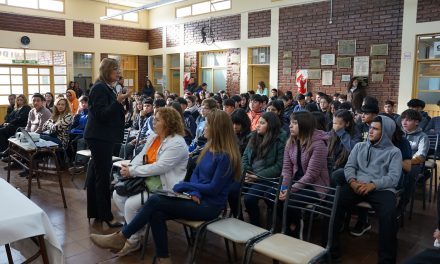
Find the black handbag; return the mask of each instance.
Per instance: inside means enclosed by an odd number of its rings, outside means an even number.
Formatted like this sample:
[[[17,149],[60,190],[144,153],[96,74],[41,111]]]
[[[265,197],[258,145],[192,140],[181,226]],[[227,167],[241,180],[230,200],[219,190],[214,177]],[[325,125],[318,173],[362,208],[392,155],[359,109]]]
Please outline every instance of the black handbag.
[[[145,183],[145,178],[143,177],[135,177],[133,178],[127,178],[121,179],[116,183],[114,187],[117,194],[121,196],[125,196],[127,197],[135,195],[140,193],[144,191],[148,191],[148,190]]]

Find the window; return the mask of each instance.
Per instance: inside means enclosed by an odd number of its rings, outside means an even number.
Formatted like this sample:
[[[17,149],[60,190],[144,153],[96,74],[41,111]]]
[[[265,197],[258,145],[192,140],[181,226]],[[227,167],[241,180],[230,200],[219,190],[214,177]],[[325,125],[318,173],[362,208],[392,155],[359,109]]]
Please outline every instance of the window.
[[[256,64],[260,65],[263,64],[270,64],[270,47],[260,47],[256,48],[252,48],[251,51],[251,64],[255,65]]]
[[[176,8],[176,17],[179,18],[198,15],[203,14],[230,9],[231,7],[231,0],[211,0],[209,1],[205,1],[193,4],[189,6],[187,6]]]
[[[152,81],[154,86],[157,86],[161,88],[155,90],[162,90],[163,84],[163,60],[161,55],[157,55],[159,56],[154,56],[152,57],[153,65],[152,69],[153,71],[153,76]]]
[[[111,19],[121,20],[125,21],[134,22],[138,22],[138,14],[137,12],[133,12],[131,13],[125,14],[121,16],[112,17]],[[106,16],[109,16],[117,14],[123,11],[125,11],[120,9],[107,8],[106,11]]]
[[[208,87],[208,91],[217,92],[221,90],[226,90],[227,68],[227,57],[225,52],[205,52],[200,55],[201,65],[201,79],[200,83],[207,83]]]
[[[64,0],[6,0],[0,0],[0,4],[6,4],[12,6],[36,9],[46,10],[58,12],[64,12]]]
[[[415,95],[426,103],[428,108],[429,104],[435,105],[440,97],[440,33],[430,35],[418,36],[417,41],[417,54],[415,86]]]

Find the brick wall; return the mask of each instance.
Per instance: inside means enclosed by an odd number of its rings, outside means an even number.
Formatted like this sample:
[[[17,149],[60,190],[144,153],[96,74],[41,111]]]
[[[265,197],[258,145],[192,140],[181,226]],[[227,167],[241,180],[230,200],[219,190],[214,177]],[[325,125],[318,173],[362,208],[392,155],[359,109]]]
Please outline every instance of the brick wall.
[[[101,23],[100,28],[100,35],[101,39],[108,39],[125,41],[140,42],[148,42],[147,35],[147,30],[141,29],[122,27],[117,26],[103,25]]]
[[[240,92],[240,60],[236,62],[231,61],[231,58],[234,54],[240,58],[240,50],[241,49],[238,48],[234,49],[229,49],[227,53],[227,84],[226,91],[232,95],[241,93]]]
[[[248,38],[253,38],[270,37],[271,33],[271,10],[266,10],[262,11],[249,13],[248,20]]]
[[[440,1],[438,0],[418,0],[417,13],[417,23],[436,21],[440,21]]]
[[[146,56],[138,56],[138,88],[141,92],[146,83],[146,77],[148,74],[148,57]]]
[[[215,41],[218,42],[232,40],[240,40],[241,15],[233,15],[225,17],[217,18],[211,18],[211,29],[215,37]],[[187,45],[198,44],[202,42],[201,31],[203,27],[206,27],[205,31],[208,35],[209,20],[202,20],[200,21],[189,22],[184,24],[184,44]]]
[[[87,23],[83,22],[73,21],[73,36],[76,37],[94,38],[94,24],[92,23]]]
[[[42,34],[56,35],[65,36],[65,21],[63,20],[46,18],[31,16],[21,15],[6,13],[0,13],[0,28],[1,30],[21,32],[37,33]]]
[[[163,42],[162,36],[163,34],[163,29],[161,28],[156,28],[147,31],[147,37],[149,44],[149,49],[157,49],[162,48]]]
[[[180,25],[171,25],[166,27],[166,47],[176,47],[181,45],[180,34]]]
[[[334,3],[334,12],[333,23],[329,25],[329,2],[324,2],[305,5],[280,8],[279,33],[279,88],[284,91],[297,88],[291,84],[294,82],[295,70],[297,66],[308,69],[311,49],[320,49],[322,54],[332,53],[337,56],[338,40],[346,40],[355,39],[357,47],[356,56],[369,56],[370,44],[389,44],[388,56],[370,57],[370,60],[377,58],[386,59],[386,69],[382,83],[372,83],[370,74],[368,94],[377,97],[381,103],[387,99],[397,101],[399,86],[399,76],[400,66],[403,1],[398,0],[380,1],[341,0]],[[341,74],[348,74],[353,77],[353,69],[339,69],[335,66],[321,66],[321,70],[333,70],[333,85],[323,87],[320,80],[310,80],[308,85],[311,92],[322,91],[328,94],[339,92],[346,93],[348,82],[341,82]],[[283,75],[283,51],[292,51],[292,75]]]

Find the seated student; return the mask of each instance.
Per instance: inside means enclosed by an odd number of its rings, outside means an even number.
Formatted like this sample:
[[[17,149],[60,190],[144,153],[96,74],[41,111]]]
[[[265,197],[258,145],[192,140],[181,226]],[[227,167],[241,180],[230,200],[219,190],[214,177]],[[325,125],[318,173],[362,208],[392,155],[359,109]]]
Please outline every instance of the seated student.
[[[51,141],[66,149],[68,145],[69,139],[69,129],[72,123],[73,119],[71,112],[70,106],[66,98],[56,98],[55,103],[54,110],[50,119],[44,123],[42,131],[41,138],[45,140]]]
[[[307,92],[305,95],[305,100],[306,104],[314,103],[313,96],[312,92]]]
[[[412,153],[411,166],[411,170],[409,173],[408,181],[405,183],[405,193],[404,198],[406,203],[409,201],[411,193],[412,193],[415,187],[415,180],[418,174],[422,172],[423,165],[426,159],[429,148],[429,141],[428,136],[424,133],[422,129],[419,125],[422,119],[421,114],[415,110],[410,109],[403,111],[400,117],[403,130],[405,134],[405,138],[409,141],[411,148]]]
[[[340,94],[338,98],[338,100],[341,104],[347,102],[347,95],[345,94]]]
[[[325,93],[321,92],[317,92],[316,96],[315,97],[315,101],[316,99],[315,103],[319,110],[320,111],[322,111],[321,108],[320,104],[321,100],[322,97],[327,96]],[[331,99],[327,99],[329,100],[325,100],[328,102],[330,102]]]
[[[396,120],[401,116],[395,113],[394,112],[394,102],[390,100],[386,100],[384,106],[384,114],[388,116],[394,120],[396,121]]]
[[[197,100],[196,96],[191,95],[186,98],[187,104],[187,108],[183,111],[186,111],[190,113],[193,117],[196,121],[199,116],[200,115],[198,106],[197,105]]]
[[[282,96],[281,99],[283,101],[284,107],[284,120],[290,120],[290,116],[293,112],[296,105],[293,104],[293,98],[286,94],[287,95]],[[289,121],[288,121],[289,123],[291,122]]]
[[[215,100],[210,98],[203,100],[200,110],[201,115],[197,118],[196,123],[197,125],[196,134],[190,146],[189,147],[189,152],[191,153],[196,151],[201,150],[206,142],[206,138],[204,136],[204,130],[206,122],[206,116],[217,109],[217,104]]]
[[[79,99],[80,106],[79,104],[78,114],[74,117],[72,125],[70,129],[69,135],[70,141],[69,147],[67,153],[72,161],[74,160],[75,154],[78,150],[86,149],[86,144],[83,138],[85,127],[87,123],[88,117],[88,96],[81,96]]]
[[[284,149],[287,136],[285,132],[281,130],[281,126],[280,121],[277,115],[271,112],[266,112],[261,116],[258,124],[256,130],[251,134],[248,145],[245,150],[242,159],[242,168],[246,173],[245,184],[250,184],[254,188],[261,190],[269,191],[263,187],[259,186],[255,175],[265,178],[276,178],[280,177],[283,159]],[[260,211],[258,203],[260,199],[249,195],[244,195],[244,201],[245,207],[250,219],[250,223],[254,225],[260,226]],[[237,208],[240,191],[240,182],[235,182],[229,193],[229,204],[233,213],[237,215]],[[253,189],[252,193],[261,194],[261,193]]]
[[[241,100],[240,104],[240,108],[241,108],[247,112],[249,111],[250,99],[249,94],[247,93],[242,93],[241,95],[240,93]]]
[[[304,111],[305,109],[306,102],[305,100],[305,96],[302,94],[298,94],[296,98],[298,105],[295,106],[293,110],[293,112]]]
[[[438,117],[433,117],[429,122],[425,129],[425,132],[429,134],[433,133],[436,134],[440,134],[440,116],[436,116]],[[440,99],[437,103],[437,105],[440,109]]]
[[[9,123],[9,117],[10,115],[14,110],[16,102],[16,95],[14,94],[12,94],[8,96],[8,100],[9,104],[7,108],[7,112],[4,119],[4,123]],[[1,127],[4,125],[2,124],[0,127]]]
[[[361,122],[358,122],[357,125],[359,131],[362,135],[363,141],[365,141],[368,139],[369,129],[371,123],[374,118],[378,115],[379,111],[379,107],[375,104],[367,104],[362,106],[360,111],[361,115]]]
[[[326,132],[315,129],[316,125],[311,113],[306,111],[302,112],[296,112],[291,115],[290,130],[290,137],[287,142],[284,153],[282,172],[283,181],[279,198],[282,202],[286,199],[287,189],[291,188],[291,191],[299,195],[304,194],[308,194],[307,190],[311,188],[317,191],[323,191],[314,187],[307,186],[307,184],[314,184],[318,185],[329,186],[330,183],[327,166],[327,154],[328,136]],[[288,232],[297,237],[300,236],[302,222],[300,210],[291,210],[288,217]],[[289,182],[293,179],[299,182],[289,186]],[[300,196],[295,196],[297,200],[305,199]]]
[[[6,121],[0,129],[0,151],[5,151],[8,147],[8,140],[11,136],[15,135],[16,131],[19,127],[25,127],[27,124],[29,113],[31,109],[27,102],[26,96],[21,94],[16,97],[14,110],[8,115]],[[2,158],[3,157],[7,156],[7,153],[1,153]]]
[[[129,224],[124,226],[121,231],[108,235],[91,235],[91,240],[100,247],[116,250],[121,250],[128,239],[146,224],[150,224],[156,249],[155,253],[159,263],[171,263],[169,257],[166,221],[172,219],[184,219],[196,221],[208,221],[216,218],[224,208],[229,189],[234,180],[239,178],[241,173],[239,152],[229,115],[222,111],[213,111],[207,116],[206,133],[208,140],[198,159],[198,164],[193,173],[189,182],[182,182],[175,185],[173,191],[180,193],[188,193],[192,200],[173,198],[161,195],[154,195],[149,198]],[[129,172],[123,174],[128,177],[133,170],[131,166]]]
[[[78,110],[79,104],[77,97],[77,96],[74,90],[68,89],[66,92],[66,97],[70,106],[71,111],[71,115],[74,116],[76,115]]]
[[[33,109],[29,112],[27,124],[25,130],[29,132],[33,132],[40,133],[42,132],[43,126],[47,120],[51,117],[51,113],[45,106],[45,98],[42,94],[37,93],[32,96],[32,101]]]
[[[141,100],[135,100],[133,103],[134,112],[132,116],[132,121],[131,130],[135,131],[139,131],[140,129],[139,124],[140,126],[140,113],[143,109],[143,105]],[[132,137],[131,139],[133,139]]]
[[[328,149],[328,156],[332,159],[333,163],[333,172],[331,176],[331,180],[332,186],[343,185],[347,182],[345,182],[344,168],[348,159],[348,157],[351,151],[356,144],[362,141],[362,137],[355,125],[352,114],[347,110],[337,110],[333,118],[333,127],[330,133],[330,141]]]
[[[240,108],[241,98],[240,96],[236,94],[236,95],[231,96],[233,97],[229,97],[234,100],[235,104],[235,109],[236,109]]]
[[[332,122],[332,115],[330,107],[331,101],[332,103],[330,96],[324,94],[320,96],[320,100],[319,104],[321,112],[324,114],[326,127],[326,131],[330,130]]]
[[[232,113],[235,109],[235,100],[234,100],[230,98],[229,98],[223,101],[223,111],[224,111],[229,115],[233,114]]]
[[[188,147],[190,145],[193,139],[193,138],[192,134],[187,126],[187,123],[184,123],[184,139]],[[176,102],[173,102],[170,106],[166,106],[169,107],[174,108],[179,114],[181,116],[182,120],[185,120],[183,115],[183,111],[180,103]],[[190,117],[192,118],[191,114]]]
[[[191,141],[195,136],[197,126],[194,118],[190,111],[186,111],[186,110],[188,106],[188,101],[190,101],[191,100],[187,100],[181,97],[179,97],[178,96],[177,101],[180,105],[183,112],[184,121],[185,127],[190,131],[191,137]]]
[[[150,98],[147,98],[142,101],[143,106],[141,112],[140,110],[139,125],[139,130],[141,134],[143,132],[141,132],[145,125],[145,123],[152,115],[153,117],[154,107],[154,100]],[[150,126],[152,126],[152,122],[151,121]]]
[[[274,100],[269,103],[267,108],[266,111],[275,113],[278,117],[279,117],[282,129],[288,134],[289,134],[289,119],[285,119],[284,110],[284,105],[282,101],[277,99],[278,100]]]
[[[124,166],[121,170],[121,175],[125,177],[128,173],[133,177],[143,177],[160,176],[162,184],[162,189],[171,191],[175,184],[182,180],[186,172],[186,168],[188,157],[187,146],[183,138],[184,132],[183,122],[179,113],[173,109],[168,107],[158,109],[154,115],[155,120],[154,125],[154,129],[156,133],[152,133],[147,137],[147,141],[143,149],[130,163],[130,167]],[[116,205],[120,212],[124,217],[127,224],[130,224],[143,203],[149,198],[146,192],[129,197],[118,195],[115,190],[112,195]],[[120,257],[139,249],[141,242],[141,235],[139,231],[126,241],[123,249],[117,253]]]
[[[345,212],[349,210],[359,202],[366,201],[371,203],[379,218],[379,238],[378,263],[396,263],[397,240],[396,201],[395,193],[402,171],[402,156],[400,150],[392,144],[392,137],[396,126],[394,121],[390,118],[385,116],[377,116],[372,120],[367,141],[356,144],[349,156],[344,172],[348,184],[341,186],[340,194],[336,211],[334,230],[340,230],[344,222]],[[339,258],[342,249],[339,237],[340,233],[336,231],[333,234],[333,243],[331,248],[332,258]]]
[[[52,93],[51,92],[47,92],[47,94],[46,92],[44,96],[45,98],[45,107],[51,112],[53,111],[54,101],[54,97]]]
[[[336,100],[337,101],[332,101],[330,104],[330,114],[333,116],[337,110],[338,111],[340,108],[341,104],[340,102]]]
[[[423,129],[421,130],[425,130],[425,129],[431,119],[427,112],[423,111],[425,107],[425,103],[423,100],[417,99],[411,99],[407,104],[408,108],[411,109],[415,110],[421,114],[422,118],[420,122],[419,123],[419,128]]]
[[[263,103],[261,107],[261,111],[264,112],[266,111],[267,105],[269,102],[269,97],[265,95],[260,96],[262,97]]]
[[[311,112],[312,116],[316,123],[316,129],[319,130],[323,131],[328,132],[328,127],[326,123],[327,121],[323,113],[319,111],[313,111],[315,112]]]
[[[231,119],[233,124],[233,128],[238,140],[238,143],[241,156],[242,156],[248,144],[250,132],[250,121],[244,109],[238,108],[231,115]]]

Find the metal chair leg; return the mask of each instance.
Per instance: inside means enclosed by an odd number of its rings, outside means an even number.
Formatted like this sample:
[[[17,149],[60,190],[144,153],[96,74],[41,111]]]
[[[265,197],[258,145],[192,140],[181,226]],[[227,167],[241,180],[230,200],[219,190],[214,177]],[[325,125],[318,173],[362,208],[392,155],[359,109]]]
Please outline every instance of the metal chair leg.
[[[13,260],[10,247],[9,244],[5,244],[6,254],[7,254],[8,262],[9,264],[13,264],[14,263]]]
[[[230,253],[229,242],[225,237],[224,240],[225,244],[228,260],[228,262],[232,264],[233,262],[232,263],[232,258]]]

